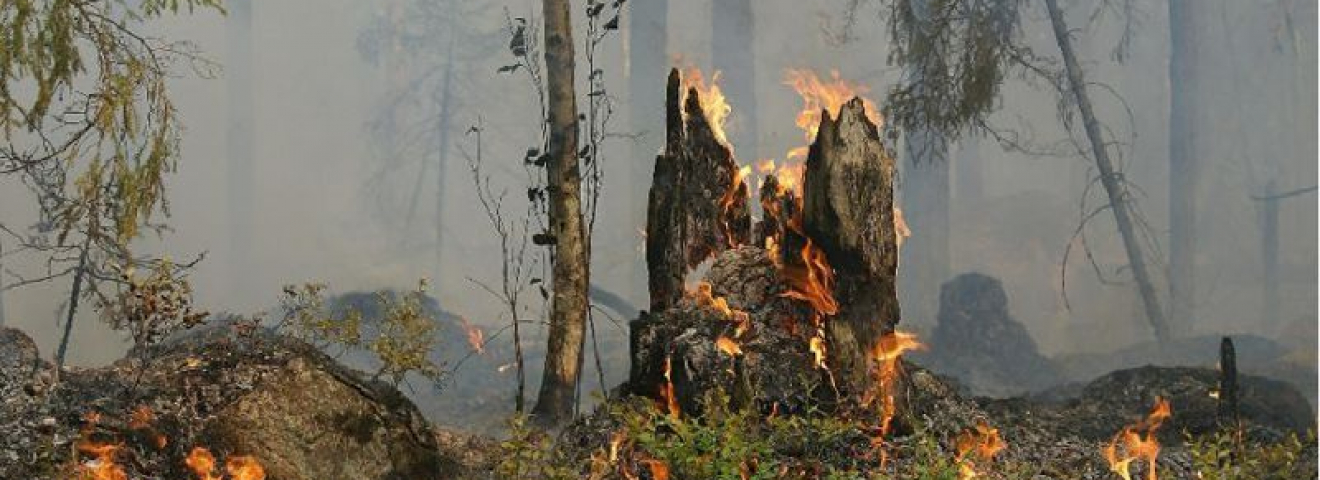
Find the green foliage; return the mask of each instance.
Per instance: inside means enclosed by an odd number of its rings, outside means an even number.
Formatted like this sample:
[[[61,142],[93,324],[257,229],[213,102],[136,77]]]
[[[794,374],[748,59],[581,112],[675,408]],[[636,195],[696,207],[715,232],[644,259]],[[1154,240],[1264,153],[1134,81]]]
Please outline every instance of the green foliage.
[[[396,386],[402,383],[409,374],[416,374],[437,383],[444,374],[443,367],[430,360],[430,353],[438,343],[436,321],[427,315],[422,307],[427,283],[423,279],[416,289],[398,298],[383,292],[377,293],[377,300],[382,314],[375,335],[368,339],[362,332],[363,316],[359,310],[353,309],[337,313],[330,312],[325,305],[324,293],[327,287],[323,284],[310,283],[299,286],[290,285],[285,287],[281,301],[285,316],[277,328],[295,337],[324,349],[333,345],[371,351],[382,363],[376,375],[388,378]]]
[[[1020,0],[898,0],[891,3],[889,15],[892,48],[889,61],[904,68],[909,79],[892,89],[885,103],[885,118],[899,128],[916,130],[929,129],[948,137],[955,137],[964,130],[978,126],[995,106],[1007,66],[1031,55],[1026,49],[1013,43],[1018,33]]]
[[[201,324],[208,313],[193,309],[191,283],[169,259],[158,262],[149,269],[145,275],[141,275],[132,266],[122,269],[121,276],[125,286],[113,299],[101,303],[98,308],[106,322],[116,329],[130,333],[134,347],[140,352],[169,335]]]
[[[1198,478],[1205,480],[1278,480],[1306,478],[1314,473],[1314,467],[1303,461],[1308,445],[1314,445],[1316,440],[1313,431],[1304,443],[1295,433],[1280,442],[1265,444],[1256,444],[1241,440],[1234,432],[1226,431],[1202,437],[1188,439],[1188,447],[1193,463],[1193,470]]]
[[[499,461],[495,467],[495,479],[500,480],[570,480],[578,478],[576,472],[564,465],[563,461],[556,455],[552,439],[543,432],[528,426],[528,418],[520,413],[508,420],[509,438],[499,444]]]

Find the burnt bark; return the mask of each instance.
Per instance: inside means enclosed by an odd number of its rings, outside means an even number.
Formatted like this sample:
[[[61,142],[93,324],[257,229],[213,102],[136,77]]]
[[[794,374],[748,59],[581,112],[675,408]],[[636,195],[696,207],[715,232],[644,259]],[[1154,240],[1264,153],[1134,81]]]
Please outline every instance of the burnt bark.
[[[538,423],[548,426],[560,425],[573,417],[575,403],[575,391],[580,371],[588,304],[588,270],[580,192],[581,176],[577,159],[578,139],[578,119],[574,86],[574,51],[569,0],[543,0],[545,24],[545,55],[550,139],[548,147],[548,189],[550,193],[550,229],[554,237],[552,277],[553,290],[546,360],[540,391],[533,415]]]
[[[1236,357],[1234,345],[1230,337],[1224,337],[1221,342],[1220,353],[1220,379],[1218,393],[1218,420],[1222,428],[1237,428],[1239,416],[1238,397],[1238,376],[1236,362]]]
[[[647,258],[651,310],[661,311],[675,304],[683,293],[685,276],[689,270],[728,248],[747,243],[750,239],[750,212],[747,204],[748,192],[746,184],[737,177],[738,166],[729,148],[717,139],[701,107],[697,89],[690,89],[684,94],[677,70],[671,70],[666,95],[666,150],[656,159],[648,205],[647,238]]]
[[[823,250],[835,274],[835,298],[839,306],[837,314],[826,322],[830,367],[842,385],[861,386],[865,384],[868,370],[867,353],[884,334],[892,332],[900,317],[895,282],[898,260],[893,203],[895,163],[880,139],[876,126],[868,120],[861,99],[853,99],[843,106],[837,119],[823,114],[818,135],[809,152],[804,177],[803,221],[806,234]]]

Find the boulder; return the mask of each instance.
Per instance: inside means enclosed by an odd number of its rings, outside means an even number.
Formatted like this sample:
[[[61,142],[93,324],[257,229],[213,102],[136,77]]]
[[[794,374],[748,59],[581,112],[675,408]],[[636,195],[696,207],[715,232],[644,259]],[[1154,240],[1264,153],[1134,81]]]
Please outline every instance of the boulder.
[[[394,388],[342,366],[309,345],[256,328],[231,325],[209,329],[103,368],[68,370],[61,375],[61,382],[43,395],[7,399],[0,412],[0,433],[9,440],[0,457],[0,478],[68,478],[78,466],[94,464],[89,456],[70,447],[93,441],[120,445],[113,457],[130,478],[193,478],[184,461],[195,446],[206,448],[223,463],[230,458],[249,455],[262,465],[269,480],[340,478],[387,480],[409,478],[465,478],[461,464],[439,452],[434,431],[412,404]]]
[[[979,273],[965,273],[944,284],[941,289],[938,322],[927,342],[929,350],[912,355],[915,360],[936,372],[953,377],[976,395],[1002,397],[1017,395],[1061,383],[1061,377],[1053,363],[1039,353],[1036,345],[1026,328],[1009,314],[1007,296],[999,280]]]

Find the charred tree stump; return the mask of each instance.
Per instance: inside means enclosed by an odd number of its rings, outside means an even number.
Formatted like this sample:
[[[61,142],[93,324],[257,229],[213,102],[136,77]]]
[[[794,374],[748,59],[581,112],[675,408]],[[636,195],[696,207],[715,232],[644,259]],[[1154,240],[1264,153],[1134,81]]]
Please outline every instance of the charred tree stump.
[[[1221,340],[1220,357],[1220,378],[1218,394],[1218,419],[1221,428],[1234,429],[1238,427],[1239,412],[1238,401],[1238,377],[1237,373],[1235,349],[1231,338],[1225,337]]]
[[[738,166],[729,148],[718,140],[702,108],[697,90],[693,87],[683,93],[679,73],[675,68],[669,75],[666,98],[666,150],[657,157],[649,197],[646,247],[651,311],[659,311],[674,305],[683,294],[684,278],[690,269],[730,247],[747,243],[750,238],[750,212],[747,203],[747,186],[738,176]]]
[[[824,113],[815,143],[810,147],[804,178],[803,220],[806,234],[823,250],[835,274],[835,299],[839,307],[837,314],[826,322],[830,366],[841,386],[848,385],[856,390],[867,383],[868,353],[884,334],[892,332],[900,317],[895,282],[898,260],[893,201],[895,163],[880,139],[876,126],[867,119],[862,100],[854,98],[841,108],[837,120]]]

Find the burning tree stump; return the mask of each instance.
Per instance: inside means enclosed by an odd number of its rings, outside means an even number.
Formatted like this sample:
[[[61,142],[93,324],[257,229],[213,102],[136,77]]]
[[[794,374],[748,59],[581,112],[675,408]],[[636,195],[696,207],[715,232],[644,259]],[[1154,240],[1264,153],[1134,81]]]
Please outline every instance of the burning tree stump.
[[[666,99],[666,149],[656,160],[648,203],[647,260],[652,311],[660,311],[675,304],[683,294],[683,282],[688,271],[727,248],[746,243],[750,236],[750,212],[746,201],[747,189],[729,147],[721,141],[704,111],[698,90],[692,86],[684,93],[677,69],[669,74]]]
[[[855,97],[841,108],[837,119],[831,119],[827,111],[823,114],[815,143],[811,146],[804,175],[803,214],[805,234],[823,250],[834,271],[834,295],[839,311],[826,322],[831,368],[841,381],[855,388],[865,384],[867,377],[868,354],[884,334],[891,333],[900,319],[895,281],[898,262],[898,252],[893,200],[895,163],[880,139],[876,125],[867,119],[863,101]]]
[[[733,389],[734,400],[776,410],[828,403],[865,391],[870,384],[873,351],[899,320],[895,281],[898,254],[893,202],[895,166],[860,98],[841,106],[837,119],[824,111],[816,140],[810,148],[800,195],[769,177],[758,191],[764,217],[752,234],[748,188],[730,149],[723,143],[717,114],[713,123],[695,87],[681,99],[683,81],[675,70],[669,77],[667,96],[667,146],[656,162],[649,199],[647,240],[651,309],[631,325],[632,368],[628,387],[633,393],[660,397],[666,408],[690,410],[714,388]],[[690,293],[683,286],[690,269],[715,256],[706,282]]]

